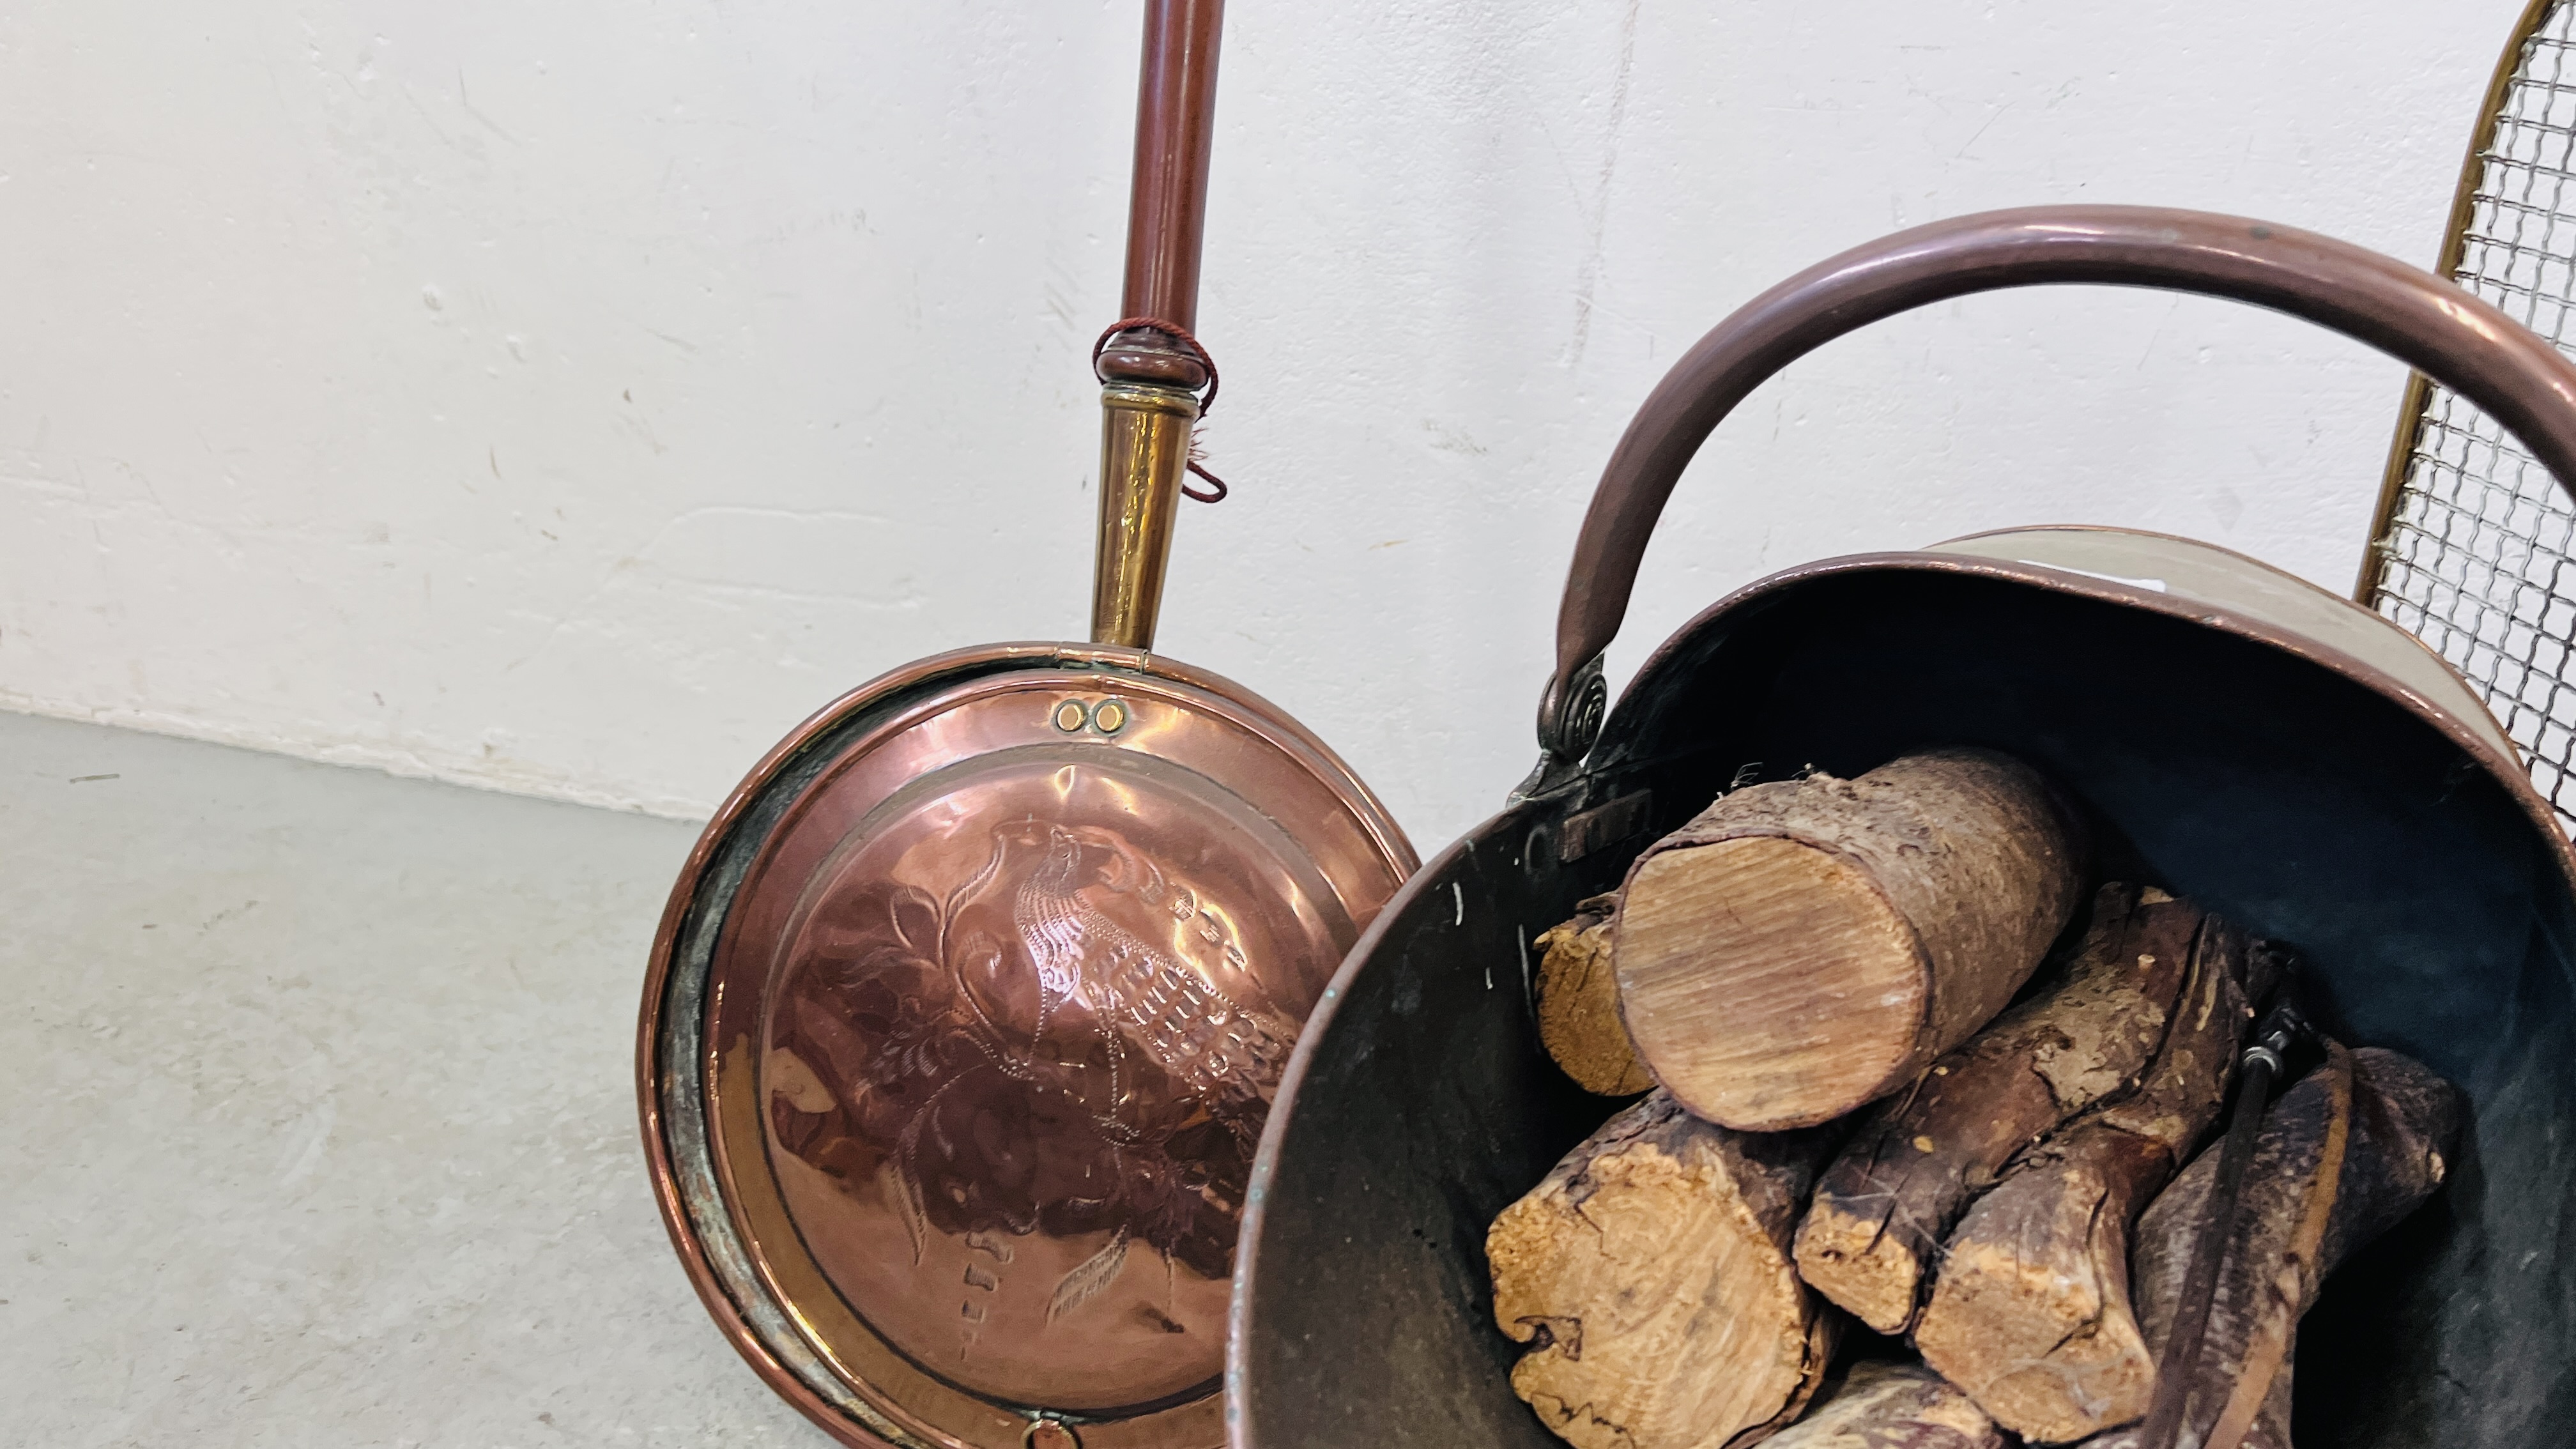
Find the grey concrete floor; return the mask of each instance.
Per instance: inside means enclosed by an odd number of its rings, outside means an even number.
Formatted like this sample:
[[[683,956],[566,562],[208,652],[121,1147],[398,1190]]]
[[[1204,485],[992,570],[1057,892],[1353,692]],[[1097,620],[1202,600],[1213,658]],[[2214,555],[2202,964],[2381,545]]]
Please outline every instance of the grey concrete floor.
[[[0,1185],[0,1444],[56,1446],[310,1446],[823,1445],[828,1441],[760,1387],[705,1318],[672,1257],[652,1206],[634,1124],[630,1036],[649,939],[665,892],[695,833],[682,824],[409,781],[117,730],[0,713]]]

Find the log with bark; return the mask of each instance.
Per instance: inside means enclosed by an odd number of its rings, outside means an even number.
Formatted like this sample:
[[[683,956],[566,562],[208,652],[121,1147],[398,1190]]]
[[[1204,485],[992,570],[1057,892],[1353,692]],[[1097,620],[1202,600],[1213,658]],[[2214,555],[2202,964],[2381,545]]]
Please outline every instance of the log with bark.
[[[1512,1369],[1512,1386],[1552,1431],[1583,1449],[1711,1449],[1751,1442],[1799,1414],[1824,1372],[1835,1338],[1834,1318],[1798,1279],[1787,1254],[1798,1210],[1828,1143],[1816,1133],[1745,1135],[1698,1120],[1660,1091],[1622,1112],[1566,1156],[1539,1186],[1499,1215],[1486,1238],[1496,1321],[1507,1335],[1531,1346]]]
[[[2000,1449],[2005,1440],[1994,1424],[1965,1393],[1920,1366],[1861,1360],[1828,1381],[1805,1417],[1767,1441],[1768,1449]]]
[[[1606,1096],[1634,1095],[1655,1084],[1635,1053],[1619,1014],[1617,987],[1611,964],[1612,918],[1619,901],[1615,893],[1580,901],[1575,916],[1539,936],[1534,943],[1542,954],[1535,986],[1535,1011],[1542,1045],[1561,1070],[1587,1091]]]
[[[2457,1155],[2466,1121],[2460,1090],[2412,1060],[2388,1050],[2330,1047],[2328,1061],[2288,1090],[2267,1109],[2247,1172],[2198,1359],[2189,1369],[2183,1441],[2209,1449],[2290,1449],[2291,1362],[2298,1322],[2331,1269],[2412,1212],[2441,1185]],[[2146,1343],[2160,1354],[2178,1303],[2198,1230],[2208,1219],[2218,1153],[2204,1151],[2141,1217],[2132,1269]],[[2084,1441],[2086,1449],[2141,1449],[2141,1426],[2114,1428]]]
[[[1888,1094],[1985,1024],[2028,979],[2080,899],[2077,827],[2040,776],[2021,762],[1984,750],[1941,750],[1904,757],[1849,781],[1821,775],[1734,790],[1637,858],[1623,886],[1612,951],[1623,1015],[1634,1047],[1660,1084],[1698,1116],[1741,1130],[1767,1131],[1821,1124]]]
[[[2180,901],[2148,909],[2196,919],[2180,1006],[2141,1088],[2098,1106],[2012,1163],[2002,1181],[1969,1209],[1950,1238],[1913,1339],[1929,1365],[1966,1390],[1997,1422],[2034,1443],[2066,1442],[2143,1415],[2154,1383],[2154,1363],[2131,1307],[2129,1276],[2131,1228],[2141,1210],[2175,1173],[2215,1117],[2228,1089],[2251,1004],[2268,994],[2275,974],[2274,955],[2216,917],[2199,915]]]
[[[2203,917],[2194,907],[2152,889],[2114,883],[2098,892],[2085,940],[2061,978],[1930,1067],[1908,1092],[1874,1109],[1823,1175],[1794,1247],[1804,1280],[1877,1331],[1893,1335],[1911,1327],[1931,1263],[1964,1208],[1993,1183],[2014,1156],[2090,1106],[2133,1088],[2165,1039]]]

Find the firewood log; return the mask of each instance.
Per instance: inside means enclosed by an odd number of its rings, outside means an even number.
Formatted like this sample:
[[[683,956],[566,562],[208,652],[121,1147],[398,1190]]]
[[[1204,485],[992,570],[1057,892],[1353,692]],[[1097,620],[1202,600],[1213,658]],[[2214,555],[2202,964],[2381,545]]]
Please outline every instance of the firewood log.
[[[1531,1345],[1511,1373],[1513,1388],[1553,1432],[1583,1449],[1714,1449],[1748,1443],[1794,1417],[1809,1399],[1832,1353],[1835,1319],[1798,1279],[1787,1254],[1797,1212],[1828,1143],[1818,1134],[1743,1135],[1697,1120],[1659,1091],[1617,1115],[1564,1158],[1540,1185],[1497,1217],[1486,1239],[1497,1323],[1512,1339]]]
[[[1539,936],[1534,943],[1543,954],[1536,974],[1535,1011],[1542,1045],[1561,1069],[1586,1091],[1607,1096],[1634,1095],[1655,1084],[1635,1054],[1619,1014],[1616,982],[1611,966],[1612,917],[1618,898],[1613,894],[1593,897],[1579,903],[1574,917]]]
[[[2028,979],[2080,900],[2075,828],[2037,772],[1991,751],[1943,750],[1904,757],[1849,781],[1825,775],[1740,788],[1640,855],[1625,881],[1612,955],[1628,1034],[1657,1081],[1696,1115],[1740,1130],[1776,1130],[1820,1124],[1889,1094],[1986,1023]]]
[[[2084,944],[2059,980],[1935,1063],[1908,1093],[1874,1110],[1824,1174],[1796,1240],[1795,1259],[1807,1283],[1881,1333],[1901,1333],[1912,1324],[1929,1264],[1968,1202],[1988,1188],[2015,1155],[2093,1104],[2132,1088],[2161,1045],[2190,961],[2202,913],[2160,891],[2115,883],[2099,892]]]
[[[1825,1385],[1805,1417],[1767,1441],[1767,1449],[2001,1449],[2004,1436],[1969,1397],[1937,1375],[1919,1366],[1862,1360]]]
[[[2328,1062],[2291,1087],[2266,1112],[2245,1177],[2225,1266],[2215,1288],[2199,1361],[2190,1368],[2184,1439],[2208,1449],[2289,1449],[2290,1367],[2298,1322],[2324,1279],[2344,1258],[2402,1220],[2439,1187],[2457,1156],[2466,1116],[2461,1092],[2419,1064],[2392,1051],[2330,1047]],[[2218,1152],[2204,1151],[2141,1217],[2132,1270],[2147,1343],[2159,1354],[2175,1314],[2198,1229],[2208,1218]],[[2131,1424],[2084,1440],[2085,1449],[2140,1449],[2141,1426]]]
[[[1950,1238],[1913,1339],[1929,1365],[1968,1392],[1997,1422],[2034,1443],[2062,1443],[2135,1418],[2147,1410],[2155,1367],[2132,1310],[2129,1287],[2130,1228],[2151,1197],[2169,1181],[2220,1110],[2254,1001],[2268,993],[2275,972],[2272,954],[2215,917],[2198,917],[2181,1004],[2140,1089],[2097,1107],[2015,1160],[2000,1183],[1971,1206]],[[2176,902],[2149,909],[2182,915],[2190,907]]]

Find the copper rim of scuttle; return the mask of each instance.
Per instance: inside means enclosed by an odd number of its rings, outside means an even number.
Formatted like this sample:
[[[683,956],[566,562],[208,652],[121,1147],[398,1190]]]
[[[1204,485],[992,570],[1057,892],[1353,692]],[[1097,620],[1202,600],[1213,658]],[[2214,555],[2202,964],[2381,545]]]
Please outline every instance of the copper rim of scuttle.
[[[702,1301],[738,1351],[774,1390],[844,1444],[963,1449],[1197,1449],[1223,1442],[1219,1387],[1227,1277],[1214,1280],[1212,1312],[1184,1325],[1214,1345],[1205,1377],[1147,1402],[1070,1409],[963,1386],[908,1354],[818,1263],[814,1224],[790,1211],[768,1117],[780,1115],[766,1060],[707,1037],[713,1021],[774,1013],[781,941],[768,961],[725,958],[747,920],[785,920],[830,888],[818,874],[762,875],[801,828],[834,860],[847,856],[903,782],[941,774],[937,789],[897,801],[883,828],[900,828],[926,800],[963,819],[984,780],[1029,771],[1030,752],[1053,738],[1122,790],[1144,778],[1127,836],[1141,861],[1169,834],[1197,840],[1199,861],[1226,853],[1206,841],[1234,828],[1198,817],[1233,813],[1270,829],[1220,866],[1304,875],[1284,889],[1328,944],[1279,969],[1312,978],[1273,987],[1282,1010],[1301,1020],[1345,951],[1418,862],[1377,798],[1328,747],[1273,706],[1220,677],[1129,648],[1022,642],[962,650],[916,662],[856,688],[793,731],[736,788],[702,833],[672,893],[655,940],[638,1034],[637,1079],[646,1149],[664,1223]],[[1079,1376],[1095,1335],[1070,1332],[1048,1371]],[[1211,1206],[1230,1255],[1236,1202]],[[1275,907],[1238,901],[1224,918],[1230,928]],[[879,781],[837,801],[834,789],[874,766]],[[956,746],[960,718],[986,733],[962,754]],[[898,1255],[907,1244],[889,1233],[881,1253]],[[1221,915],[1212,891],[1199,924]],[[1029,1241],[985,1234],[1006,1251]]]

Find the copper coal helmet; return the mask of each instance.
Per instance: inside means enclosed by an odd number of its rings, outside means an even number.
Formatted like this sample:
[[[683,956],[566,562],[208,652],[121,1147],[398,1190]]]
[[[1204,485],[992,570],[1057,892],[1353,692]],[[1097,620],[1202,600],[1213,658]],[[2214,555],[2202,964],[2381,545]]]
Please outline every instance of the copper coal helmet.
[[[1100,349],[1105,455],[1092,643],[1000,644],[931,657],[871,681],[810,718],[760,762],[714,816],[678,881],[655,944],[637,1045],[643,1131],[666,1226],[710,1313],[770,1385],[843,1443],[948,1449],[1212,1449],[1221,1442],[1222,1331],[1250,1161],[1287,1056],[1340,959],[1417,863],[1380,803],[1327,747],[1269,704],[1224,680],[1148,653],[1192,428],[1215,377],[1192,327],[1221,4],[1214,0],[1148,3],[1124,313]]]
[[[1523,968],[1531,938],[1621,879],[1635,855],[1733,783],[1815,767],[1848,777],[1929,744],[1987,745],[2030,759],[2084,804],[2104,875],[2160,884],[2304,953],[2317,1018],[2341,1039],[2402,1049],[2465,1088],[2475,1122],[2442,1196],[2342,1269],[2300,1325],[2294,1386],[2300,1444],[2492,1449],[2567,1442],[2576,1396],[2576,1242],[2565,1229],[2576,1183],[2576,852],[2474,691],[2389,620],[2211,544],[2117,530],[2038,527],[1800,565],[1722,599],[1657,647],[1610,710],[1600,672],[1660,509],[1703,440],[1762,381],[1818,346],[1873,321],[1950,297],[2036,283],[2122,284],[2231,297],[2315,321],[2395,355],[2485,410],[2565,484],[2576,480],[2576,364],[2489,305],[2436,278],[2331,239],[2238,218],[2139,207],[2054,207],[1959,218],[1880,239],[1781,283],[1718,325],[1655,388],[1613,453],[1576,544],[1540,717],[1540,766],[1505,805],[1414,876],[1351,954],[1294,1052],[1259,1150],[1242,1240],[1227,1388],[1232,1449],[1365,1443],[1385,1449],[1547,1449],[1560,1443],[1512,1392],[1516,1344],[1494,1328],[1485,1228],[1608,1114],[1540,1050]]]

